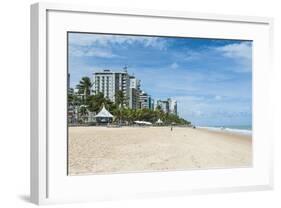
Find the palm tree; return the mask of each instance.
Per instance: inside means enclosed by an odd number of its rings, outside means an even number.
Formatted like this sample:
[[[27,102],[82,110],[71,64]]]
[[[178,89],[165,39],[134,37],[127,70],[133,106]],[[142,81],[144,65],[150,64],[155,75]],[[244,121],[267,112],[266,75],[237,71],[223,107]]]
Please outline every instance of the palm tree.
[[[126,100],[126,98],[124,94],[121,90],[120,90],[116,92],[115,97],[115,101],[116,105],[120,108],[121,107],[122,109]]]
[[[86,101],[88,108],[91,112],[95,112],[97,113],[102,108],[102,104],[103,106],[104,104],[107,109],[110,101],[106,98],[105,98],[103,93],[99,92],[98,93],[94,95],[88,96]]]
[[[84,123],[86,120],[86,116],[87,118],[88,112],[87,107],[85,105],[81,105],[79,109],[79,112],[81,117]]]
[[[82,78],[79,83],[76,87],[78,89],[78,93],[81,94],[83,94],[83,99],[84,103],[86,101],[88,96],[89,96],[91,92],[91,88],[93,84],[92,83],[89,77],[82,77]]]
[[[127,113],[129,125],[130,125],[134,122],[135,116],[136,113],[134,112],[137,112],[133,109],[128,109],[128,113]]]
[[[123,115],[122,115],[124,120],[128,123],[126,124],[130,124],[128,125],[132,124],[134,117],[134,110],[129,108],[124,108],[123,110],[122,108]]]
[[[122,123],[122,119],[123,115],[122,109],[115,109],[114,111],[115,121],[119,121],[118,122],[120,125]]]
[[[161,106],[159,105],[157,105],[156,110],[160,110],[158,111],[162,110]]]

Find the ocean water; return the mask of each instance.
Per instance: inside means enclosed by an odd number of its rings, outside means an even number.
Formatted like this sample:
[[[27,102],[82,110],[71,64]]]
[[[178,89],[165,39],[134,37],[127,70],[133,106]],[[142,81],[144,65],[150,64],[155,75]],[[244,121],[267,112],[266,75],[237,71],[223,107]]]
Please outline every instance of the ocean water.
[[[252,125],[227,125],[223,126],[224,125],[220,126],[214,126],[212,127],[225,128],[233,129],[242,130],[252,130]]]
[[[222,125],[220,126],[206,126],[200,127],[198,128],[203,128],[215,131],[222,131],[234,133],[248,135],[252,135],[252,125]]]

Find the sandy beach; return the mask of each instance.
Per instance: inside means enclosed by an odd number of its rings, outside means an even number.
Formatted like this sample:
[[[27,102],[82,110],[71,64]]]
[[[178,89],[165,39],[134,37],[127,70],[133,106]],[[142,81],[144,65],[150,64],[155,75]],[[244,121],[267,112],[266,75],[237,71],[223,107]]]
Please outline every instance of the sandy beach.
[[[203,129],[196,129],[181,127],[174,127],[172,132],[169,127],[126,127],[118,128],[96,127],[69,127],[68,154],[69,152],[69,175],[77,175],[100,174],[126,172],[163,171],[197,169],[220,168],[225,168],[248,167],[252,165],[252,140],[251,136],[235,134],[224,132],[215,132]]]

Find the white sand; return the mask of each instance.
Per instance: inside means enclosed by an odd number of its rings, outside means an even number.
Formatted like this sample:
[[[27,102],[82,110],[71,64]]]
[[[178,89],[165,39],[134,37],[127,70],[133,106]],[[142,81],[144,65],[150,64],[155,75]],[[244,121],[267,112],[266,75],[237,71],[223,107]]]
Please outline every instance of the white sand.
[[[149,127],[145,128],[139,127],[126,127],[118,128],[96,127],[69,127],[69,143],[68,147],[69,155],[69,175],[79,175],[103,173],[156,171],[198,169],[248,167],[252,165],[252,140],[250,136],[208,131],[209,130],[175,127],[172,133],[169,127]]]

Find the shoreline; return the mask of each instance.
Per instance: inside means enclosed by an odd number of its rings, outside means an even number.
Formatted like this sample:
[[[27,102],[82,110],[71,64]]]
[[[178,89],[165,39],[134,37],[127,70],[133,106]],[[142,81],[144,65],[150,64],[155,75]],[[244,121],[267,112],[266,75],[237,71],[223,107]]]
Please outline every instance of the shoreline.
[[[198,129],[205,130],[211,132],[219,132],[229,134],[252,136],[252,130],[244,129],[227,128],[215,127],[196,126],[195,126],[196,128],[194,129]],[[82,127],[89,128],[155,128],[170,128],[171,126],[172,125],[168,125],[156,126],[157,125],[147,126],[130,125],[116,126],[112,126],[102,125],[98,126],[88,125],[75,125],[71,126],[67,126],[73,128],[73,127],[78,128]],[[191,129],[193,127],[187,126],[180,126],[174,125],[173,128],[187,128]]]
[[[195,129],[188,127],[174,127],[172,132],[169,127],[124,127],[118,128],[96,127],[69,127],[69,175],[86,175],[97,174],[120,173],[143,172],[166,171],[196,170],[200,169],[239,168],[251,167],[252,163],[252,140],[250,135],[239,135],[226,132],[217,132],[199,128]]]
[[[211,127],[197,127],[197,129],[205,130],[211,132],[216,132],[220,133],[231,134],[245,136],[252,137],[252,130],[242,129],[233,129],[227,128]]]

